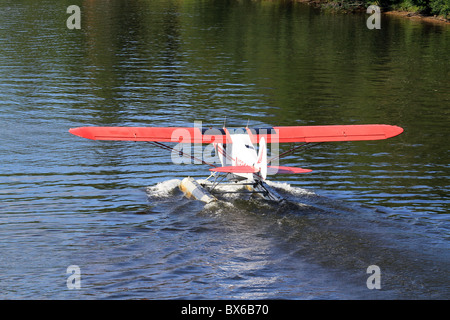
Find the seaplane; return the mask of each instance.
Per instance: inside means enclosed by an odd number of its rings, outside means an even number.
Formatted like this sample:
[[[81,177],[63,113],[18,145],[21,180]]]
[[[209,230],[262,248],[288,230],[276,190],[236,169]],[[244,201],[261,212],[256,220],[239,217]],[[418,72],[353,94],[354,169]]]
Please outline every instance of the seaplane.
[[[231,128],[223,126],[222,128],[203,127],[196,122],[193,127],[100,127],[92,126],[72,128],[68,132],[80,137],[93,140],[138,141],[148,142],[158,147],[171,151],[172,160],[182,157],[193,159],[200,163],[211,166],[209,177],[203,180],[196,180],[191,177],[187,177],[182,180],[179,187],[186,197],[208,203],[218,200],[223,193],[248,193],[251,197],[258,196],[268,201],[281,202],[285,200],[281,195],[268,185],[267,180],[268,175],[285,174],[299,174],[308,173],[313,170],[296,167],[278,165],[278,160],[300,149],[324,142],[378,140],[387,139],[403,133],[403,128],[394,125],[378,124],[333,125],[260,127]],[[190,152],[192,144],[199,146],[206,144],[210,154],[214,153],[214,157],[219,160],[212,163],[205,160],[201,153]],[[219,191],[217,186],[225,183],[238,186],[236,191]],[[279,153],[278,145],[283,144],[292,144],[288,151]],[[272,157],[268,158],[268,148],[270,144]],[[171,147],[168,143],[176,145]]]

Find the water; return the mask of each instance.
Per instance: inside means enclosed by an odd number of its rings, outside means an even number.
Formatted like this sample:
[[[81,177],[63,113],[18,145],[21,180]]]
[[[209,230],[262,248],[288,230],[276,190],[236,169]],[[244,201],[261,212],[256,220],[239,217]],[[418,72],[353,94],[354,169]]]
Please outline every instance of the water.
[[[6,299],[260,299],[449,299],[449,286],[448,151],[450,86],[449,77],[450,28],[444,25],[433,25],[392,17],[382,17],[382,30],[368,30],[365,25],[366,14],[326,14],[304,5],[286,2],[144,1],[79,2],[82,12],[82,30],[66,29],[66,8],[77,1],[2,1],[0,8],[0,138],[0,297]],[[284,206],[232,198],[226,202],[208,205],[185,199],[176,186],[178,180],[188,175],[204,179],[208,167],[192,164],[174,165],[168,153],[145,143],[96,142],[69,135],[68,128],[87,125],[192,126],[194,121],[221,126],[226,118],[227,126],[388,123],[404,127],[403,135],[384,141],[323,144],[286,158],[282,164],[314,169],[310,175],[279,176],[271,184],[290,201]],[[81,290],[68,290],[66,280],[69,265],[80,266]],[[377,264],[381,271],[381,289],[367,289],[368,266]]]

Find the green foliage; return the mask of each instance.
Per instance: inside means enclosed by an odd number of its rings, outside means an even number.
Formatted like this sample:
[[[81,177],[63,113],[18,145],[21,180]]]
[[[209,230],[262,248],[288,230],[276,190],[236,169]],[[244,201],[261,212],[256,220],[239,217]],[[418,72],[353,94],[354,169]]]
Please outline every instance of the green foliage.
[[[431,0],[430,3],[431,13],[437,15],[441,15],[445,17],[447,19],[450,13],[450,0]]]
[[[359,7],[367,7],[373,4],[385,8],[408,11],[429,15],[439,15],[447,18],[450,14],[450,0],[322,0],[325,8],[333,8],[342,10],[346,10]]]
[[[450,13],[450,0],[386,0],[391,3],[391,7],[405,10],[424,14],[439,15],[444,16],[446,19]]]
[[[399,2],[399,8],[405,10],[420,13],[429,13],[430,11],[428,4],[429,6],[429,0],[404,0]]]

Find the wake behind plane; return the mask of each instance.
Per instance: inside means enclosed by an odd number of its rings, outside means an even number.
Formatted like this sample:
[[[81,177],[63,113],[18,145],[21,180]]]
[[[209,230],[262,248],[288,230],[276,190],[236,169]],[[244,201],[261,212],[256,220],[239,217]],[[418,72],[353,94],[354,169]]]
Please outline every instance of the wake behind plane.
[[[70,133],[84,138],[96,140],[135,141],[146,141],[160,147],[193,159],[196,158],[189,152],[184,152],[183,144],[207,144],[212,146],[220,162],[220,166],[200,160],[204,164],[211,166],[211,174],[206,180],[199,182],[190,177],[183,179],[179,187],[188,198],[193,198],[208,203],[216,200],[220,193],[216,187],[227,179],[228,183],[242,187],[236,192],[257,195],[267,200],[279,202],[285,200],[266,183],[268,175],[283,174],[296,174],[312,172],[312,170],[295,167],[273,165],[280,159],[299,149],[313,144],[325,142],[377,140],[387,139],[401,134],[403,129],[397,126],[381,124],[369,124],[367,125],[334,125],[312,126],[291,126],[246,128],[233,128],[169,127],[84,127],[69,129]],[[283,143],[289,143],[293,145],[290,149],[269,159],[267,155],[268,145],[276,146]],[[172,147],[166,143],[176,143],[177,147]],[[258,152],[254,146],[258,144]]]

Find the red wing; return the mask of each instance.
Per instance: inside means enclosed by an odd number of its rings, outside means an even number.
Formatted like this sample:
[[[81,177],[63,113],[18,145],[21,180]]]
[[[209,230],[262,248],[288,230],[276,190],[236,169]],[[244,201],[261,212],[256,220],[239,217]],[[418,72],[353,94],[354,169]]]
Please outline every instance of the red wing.
[[[267,143],[272,143],[276,142],[281,143],[306,142],[321,142],[344,141],[373,140],[387,139],[388,138],[393,137],[403,132],[403,129],[397,126],[385,125],[336,125],[314,126],[297,126],[273,127],[276,134],[275,135],[271,134],[267,135],[268,139]]]
[[[247,129],[255,133],[251,134],[252,140],[259,141],[261,136],[266,136],[266,143],[320,142],[343,141],[372,140],[386,139],[397,135],[403,132],[402,128],[396,126],[386,125],[328,125],[324,126],[293,126]],[[225,130],[213,128],[209,129],[201,129],[197,127],[81,127],[68,130],[70,133],[85,138],[95,140],[116,140],[139,141],[175,142],[180,143],[227,143],[227,135]],[[231,133],[234,129],[226,129]],[[236,129],[245,132],[244,129]]]

